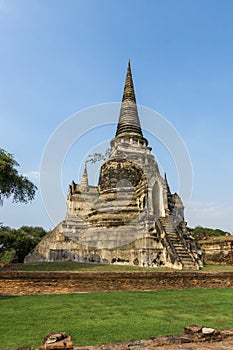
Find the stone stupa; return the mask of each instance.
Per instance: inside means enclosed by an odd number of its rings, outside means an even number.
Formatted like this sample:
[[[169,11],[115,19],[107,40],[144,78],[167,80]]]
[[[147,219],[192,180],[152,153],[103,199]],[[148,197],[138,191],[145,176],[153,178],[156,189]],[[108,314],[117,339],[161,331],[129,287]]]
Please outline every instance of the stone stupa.
[[[98,186],[89,186],[88,177],[87,165],[85,167],[81,183],[77,184],[73,181],[69,187],[67,199],[67,210],[65,219],[49,233],[44,238],[29,255],[25,258],[25,262],[63,261],[71,261],[95,263],[134,265],[159,267],[164,266],[179,269],[198,269],[203,266],[203,259],[202,252],[198,244],[191,235],[184,218],[184,207],[181,199],[177,193],[171,193],[166,176],[161,176],[158,165],[142,132],[136,101],[131,70],[129,61],[119,119],[115,136],[111,141],[110,155],[102,164],[100,171]]]

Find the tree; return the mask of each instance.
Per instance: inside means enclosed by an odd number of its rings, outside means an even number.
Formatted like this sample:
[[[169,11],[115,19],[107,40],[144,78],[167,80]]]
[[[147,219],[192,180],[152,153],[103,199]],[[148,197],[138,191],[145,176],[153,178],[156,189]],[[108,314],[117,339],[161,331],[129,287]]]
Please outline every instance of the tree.
[[[106,160],[111,153],[111,149],[109,148],[107,148],[104,153],[95,153],[91,155],[88,155],[89,159],[86,161],[89,162],[92,164],[93,164],[102,160]]]
[[[12,229],[8,227],[0,226],[0,260],[6,260],[6,257],[11,260],[13,258],[20,263],[24,261],[25,256],[36,246],[47,233],[42,227],[38,227],[24,226],[18,229]]]
[[[32,182],[28,180],[28,178],[19,174],[17,169],[16,169],[19,165],[15,159],[14,159],[13,155],[0,148],[0,205],[3,205],[3,200],[13,196],[13,202],[19,202],[26,203],[34,198],[37,188]]]
[[[15,251],[13,247],[15,239],[13,232],[13,231],[10,227],[4,226],[0,223],[0,261],[8,261],[12,260],[15,255]]]
[[[200,226],[196,226],[195,228],[191,230],[192,235],[197,239],[199,240],[204,239],[211,237],[219,237],[223,236],[230,235],[230,233],[226,231],[220,230],[222,229],[214,229]]]

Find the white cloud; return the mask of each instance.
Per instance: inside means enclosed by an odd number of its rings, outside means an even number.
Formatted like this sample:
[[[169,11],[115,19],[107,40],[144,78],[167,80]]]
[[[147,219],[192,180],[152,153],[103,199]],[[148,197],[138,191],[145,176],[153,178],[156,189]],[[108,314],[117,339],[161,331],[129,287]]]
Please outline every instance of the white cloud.
[[[190,203],[187,211],[186,218],[187,216],[188,225],[193,227],[198,225],[215,228],[219,228],[228,231],[232,233],[233,231],[233,205],[226,205],[222,203],[208,202],[201,202],[195,201]]]

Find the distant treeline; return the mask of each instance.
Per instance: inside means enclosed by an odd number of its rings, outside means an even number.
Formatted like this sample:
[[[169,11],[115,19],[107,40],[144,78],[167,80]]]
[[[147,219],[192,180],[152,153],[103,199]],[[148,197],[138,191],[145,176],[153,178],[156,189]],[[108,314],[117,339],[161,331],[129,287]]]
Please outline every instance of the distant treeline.
[[[194,237],[198,239],[202,239],[210,237],[217,237],[226,236],[230,235],[230,233],[226,231],[224,231],[220,229],[215,229],[199,226],[197,226],[193,229],[191,229],[191,232]]]
[[[24,258],[41,240],[48,232],[41,227],[23,226],[18,229],[13,229],[9,227],[0,224],[0,261],[5,262],[19,262],[19,263],[23,262]]]

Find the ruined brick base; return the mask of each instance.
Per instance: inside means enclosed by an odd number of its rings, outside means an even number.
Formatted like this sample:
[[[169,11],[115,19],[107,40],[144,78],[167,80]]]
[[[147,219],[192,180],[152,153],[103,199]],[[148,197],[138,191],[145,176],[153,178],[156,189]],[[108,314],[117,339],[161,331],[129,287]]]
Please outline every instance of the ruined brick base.
[[[176,349],[191,350],[204,349],[202,350],[213,349],[233,349],[233,328],[220,331],[221,330],[215,330],[207,327],[197,326],[189,326],[184,328],[184,334],[167,336],[156,337],[145,340],[133,340],[120,343],[110,344],[104,344],[97,346],[74,347],[74,350],[124,350],[129,349],[133,350],[140,349],[155,349],[171,350]]]
[[[184,333],[179,335],[162,336],[158,337],[152,337],[146,340],[134,340],[116,343],[108,344],[102,344],[98,346],[91,346],[73,347],[73,350],[121,350],[132,349],[130,350],[146,349],[151,350],[149,349],[176,350],[180,349],[187,350],[206,350],[210,349],[215,350],[233,350],[233,328],[229,329],[221,330],[217,330],[206,327],[193,325],[193,326],[184,327]],[[6,349],[2,350],[32,350],[29,346],[28,348]],[[61,348],[61,350],[65,350],[65,348]]]
[[[41,294],[55,294],[68,293],[91,292],[142,290],[181,289],[212,288],[224,288],[228,287],[233,288],[233,272],[215,273],[179,272],[34,272],[12,271],[0,271],[0,295],[18,295]]]

